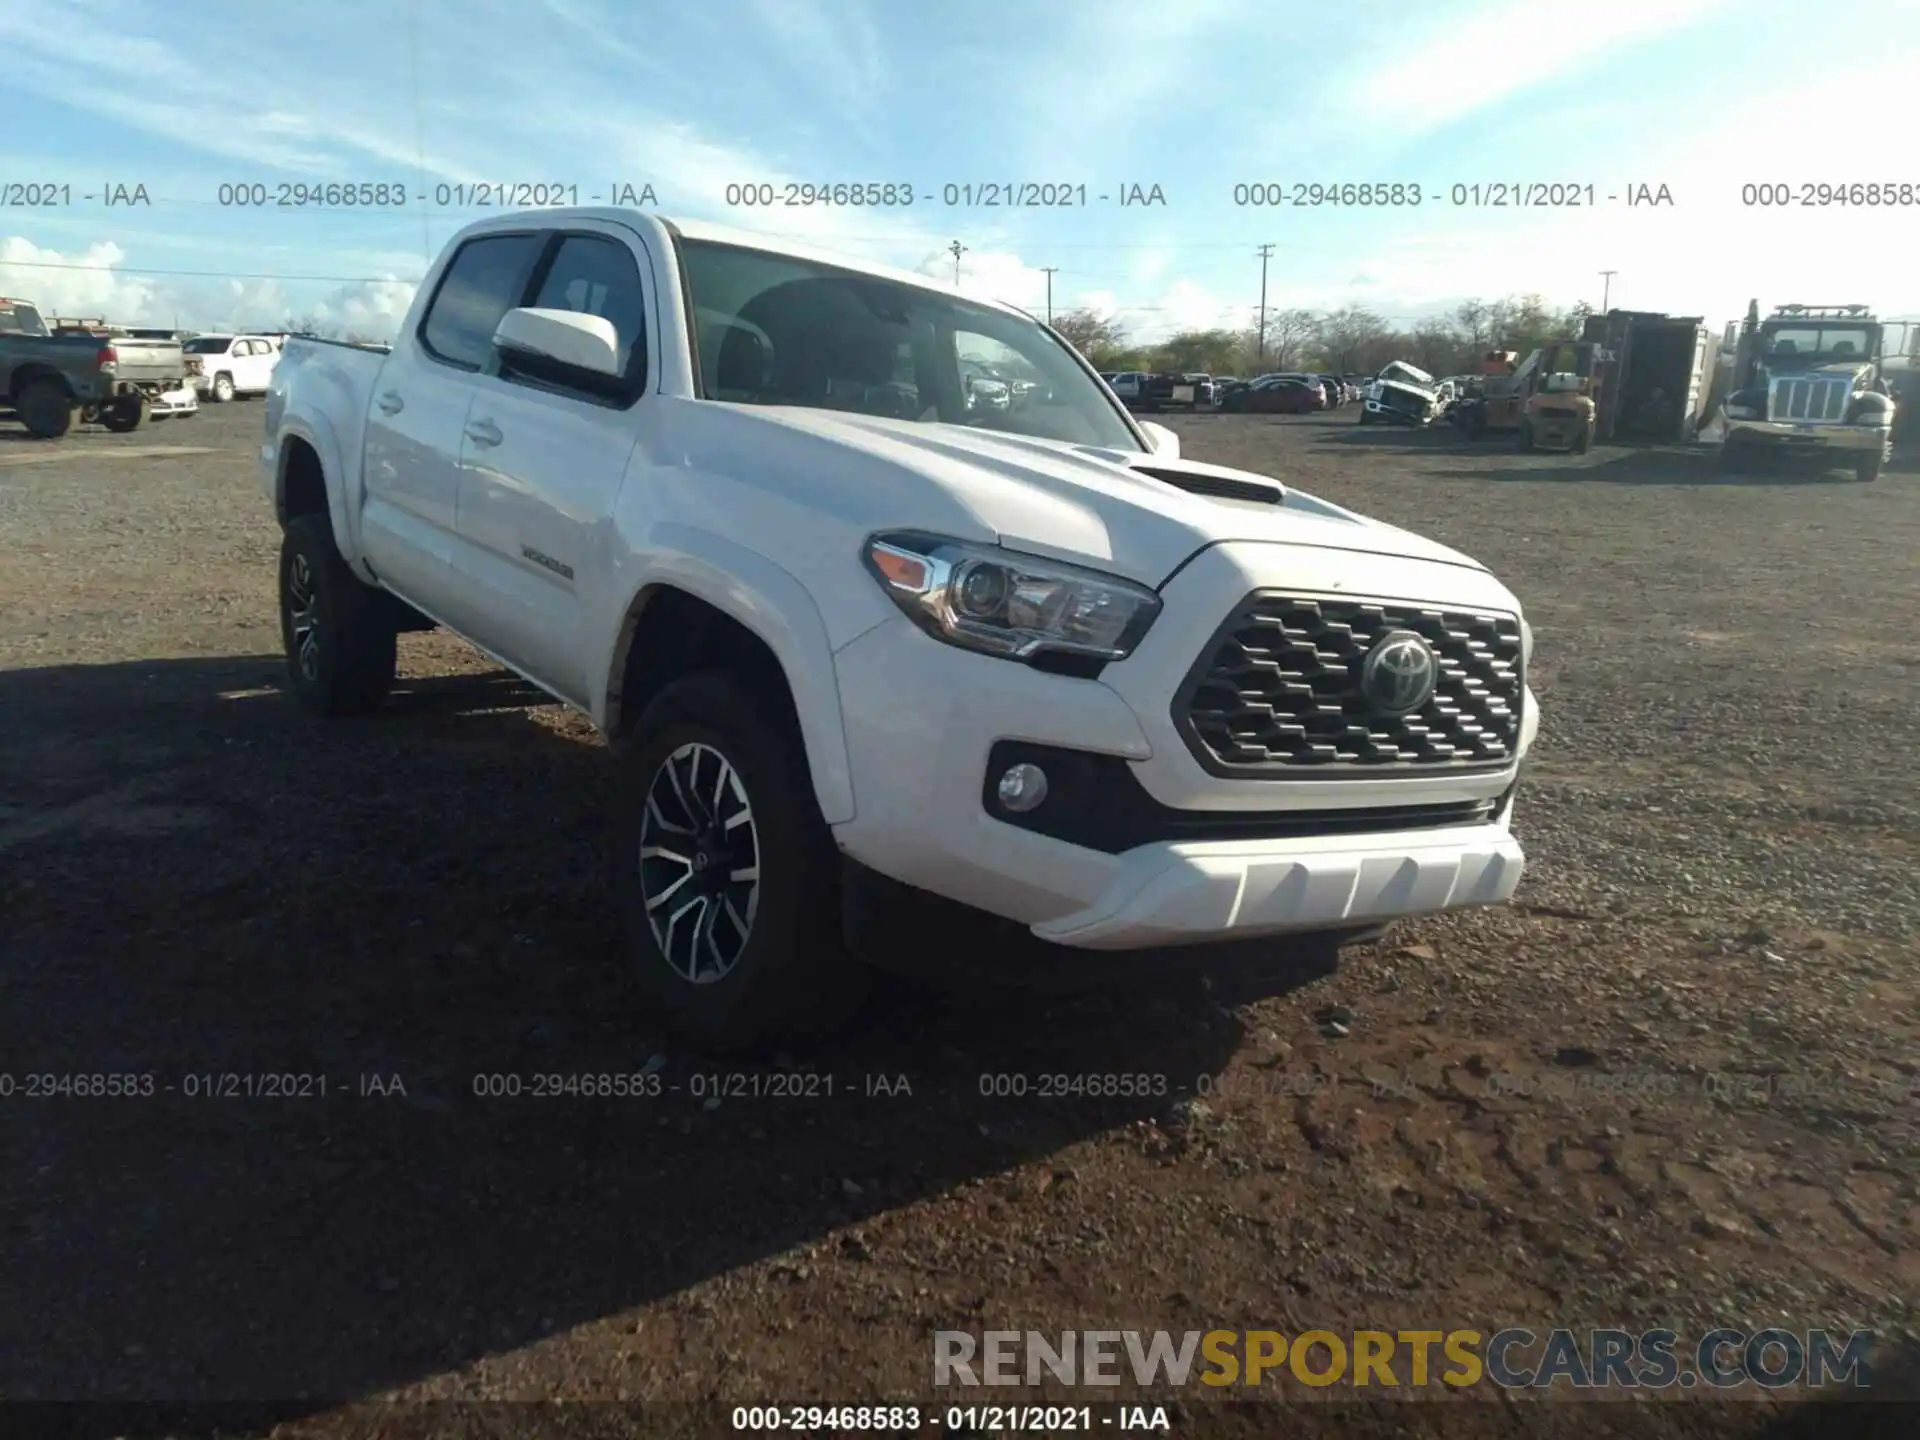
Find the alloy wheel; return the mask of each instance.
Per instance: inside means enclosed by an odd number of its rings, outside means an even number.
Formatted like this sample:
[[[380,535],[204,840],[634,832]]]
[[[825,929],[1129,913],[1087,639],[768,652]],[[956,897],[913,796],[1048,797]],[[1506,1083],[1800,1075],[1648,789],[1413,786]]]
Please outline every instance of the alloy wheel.
[[[312,569],[306,556],[296,552],[291,558],[287,582],[287,600],[289,627],[297,665],[303,678],[310,684],[317,684],[320,677],[320,618]]]
[[[646,917],[657,947],[675,973],[691,984],[712,984],[726,977],[735,968],[750,939],[757,912],[760,885],[758,833],[751,801],[736,769],[716,748],[692,741],[675,749],[660,765],[649,784],[640,833],[638,880]]]

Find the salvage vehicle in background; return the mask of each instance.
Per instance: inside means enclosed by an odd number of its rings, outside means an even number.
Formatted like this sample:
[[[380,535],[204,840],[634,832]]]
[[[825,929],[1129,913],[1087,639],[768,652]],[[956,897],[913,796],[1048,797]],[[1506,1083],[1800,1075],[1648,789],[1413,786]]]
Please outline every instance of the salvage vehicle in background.
[[[266,394],[281,353],[281,339],[267,334],[202,334],[186,342],[183,347],[189,366],[191,382],[198,393],[222,404],[242,395]]]
[[[0,297],[0,415],[12,415],[37,439],[61,438],[78,422],[99,422],[115,432],[131,432],[146,421],[154,405],[163,404],[185,384],[185,365],[179,343],[75,329],[64,335],[51,334],[37,307],[27,300]]]
[[[397,632],[443,624],[595,722],[620,758],[606,868],[634,973],[668,1020],[722,1049],[846,1018],[873,962],[947,967],[997,961],[1020,977],[1103,952],[1141,951],[1173,976],[1232,954],[1269,963],[1278,938],[1324,957],[1401,917],[1508,900],[1525,863],[1511,826],[1516,780],[1539,721],[1527,678],[1532,636],[1513,593],[1466,555],[1248,472],[1183,460],[1173,431],[1133,419],[1071,346],[1017,308],[963,298],[936,281],[775,238],[626,210],[583,207],[490,216],[455,233],[420,287],[389,354],[330,341],[290,340],[269,392],[259,479],[281,526],[280,617],[292,696],[325,716],[372,710],[395,684]],[[986,412],[967,405],[959,359],[984,337],[1045,377],[1044,403]],[[888,386],[917,397],[903,415]]]
[[[1391,423],[1420,427],[1430,424],[1440,413],[1434,377],[1425,371],[1404,362],[1394,361],[1385,366],[1367,386],[1358,418],[1360,424]]]
[[[1724,407],[1726,422],[1718,456],[1723,469],[1737,470],[1764,459],[1803,463],[1824,468],[1848,467],[1862,483],[1876,480],[1891,455],[1895,403],[1877,369],[1883,341],[1882,327],[1866,305],[1823,306],[1789,305],[1780,307],[1741,341],[1743,368]]]
[[[1264,378],[1227,396],[1222,408],[1232,413],[1301,414],[1316,412],[1328,408],[1325,392],[1318,384],[1298,376],[1273,376]]]

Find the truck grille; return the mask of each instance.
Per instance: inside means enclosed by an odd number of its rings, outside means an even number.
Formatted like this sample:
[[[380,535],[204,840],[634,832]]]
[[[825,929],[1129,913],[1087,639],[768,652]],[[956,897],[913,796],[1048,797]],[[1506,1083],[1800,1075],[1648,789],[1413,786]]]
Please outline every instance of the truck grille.
[[[1520,624],[1513,614],[1422,607],[1398,602],[1303,596],[1256,590],[1224,622],[1174,700],[1173,721],[1203,766],[1215,775],[1275,778],[1278,774],[1355,770],[1381,773],[1498,768],[1511,763],[1518,748],[1524,687]],[[1363,661],[1378,638],[1397,629],[1422,635],[1436,655],[1438,674],[1432,698],[1411,714],[1395,716],[1382,712],[1360,688]]]
[[[1851,386],[1846,379],[1780,379],[1773,384],[1770,419],[1796,421],[1840,421],[1844,414]]]

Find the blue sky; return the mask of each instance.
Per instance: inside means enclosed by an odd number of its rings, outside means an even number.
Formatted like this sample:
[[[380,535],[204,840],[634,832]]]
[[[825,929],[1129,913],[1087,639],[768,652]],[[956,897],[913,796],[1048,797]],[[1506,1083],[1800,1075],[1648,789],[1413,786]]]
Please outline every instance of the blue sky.
[[[372,0],[310,5],[129,0],[0,0],[10,83],[0,94],[0,187],[70,186],[70,204],[0,208],[0,288],[62,311],[209,328],[317,313],[372,333],[390,331],[431,251],[479,209],[433,202],[438,187],[497,181],[577,186],[583,201],[617,182],[652,186],[662,212],[716,219],[951,276],[947,244],[960,240],[964,286],[1039,310],[1052,266],[1054,305],[1114,310],[1143,337],[1182,325],[1250,322],[1260,295],[1259,245],[1271,242],[1270,306],[1363,304],[1392,319],[1418,318],[1469,297],[1538,291],[1557,303],[1598,299],[1609,268],[1614,303],[1733,319],[1747,302],[1874,303],[1885,314],[1920,313],[1920,171],[1901,120],[1920,65],[1920,0],[1818,6],[1799,0],[1616,0],[1578,9],[1504,0],[1342,5],[1206,0],[971,0],[955,7],[914,0]],[[394,183],[416,200],[378,213],[223,207],[222,184]],[[1236,184],[1351,181],[1420,184],[1424,203],[1399,210],[1236,206]],[[742,209],[725,204],[728,183],[908,182],[911,207]],[[1905,182],[1906,207],[1745,207],[1743,183]],[[1596,207],[1539,211],[1451,204],[1453,188],[1506,181],[1593,185]],[[998,181],[1086,185],[1084,209],[946,206],[945,187]],[[110,208],[85,196],[143,184],[152,204]],[[1124,208],[1097,196],[1159,185],[1166,204]],[[1626,194],[1666,184],[1672,205],[1628,207]]]

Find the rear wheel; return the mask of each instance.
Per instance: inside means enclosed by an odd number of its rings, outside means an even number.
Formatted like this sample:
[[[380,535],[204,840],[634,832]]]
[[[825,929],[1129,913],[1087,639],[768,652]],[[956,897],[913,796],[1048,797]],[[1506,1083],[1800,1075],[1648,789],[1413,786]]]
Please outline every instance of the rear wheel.
[[[58,439],[67,434],[75,422],[78,409],[68,391],[57,381],[44,379],[31,381],[22,388],[15,401],[16,414],[29,433],[40,439]]]
[[[136,391],[117,396],[100,410],[100,421],[111,431],[118,433],[127,433],[138,429],[149,417],[149,403],[144,395]]]
[[[1594,435],[1594,426],[1592,422],[1587,422],[1581,427],[1576,436],[1573,447],[1575,453],[1584,454],[1589,451]]]
[[[638,720],[625,754],[609,845],[608,880],[623,916],[627,954],[640,986],[673,1028],[714,1051],[744,1050],[784,1032],[825,1030],[845,1021],[864,995],[868,971],[841,943],[841,859],[817,805],[799,737],[770,716],[765,697],[743,676],[717,670],[684,678],[663,690]]]
[[[1518,434],[1518,448],[1524,452],[1533,452],[1536,448],[1535,439],[1532,424],[1528,421],[1523,419],[1520,424]]]
[[[280,596],[283,639],[294,697],[310,712],[330,717],[362,713],[378,708],[394,684],[397,662],[396,631],[380,592],[354,576],[337,550],[327,516],[298,516],[286,526],[280,562]]]

